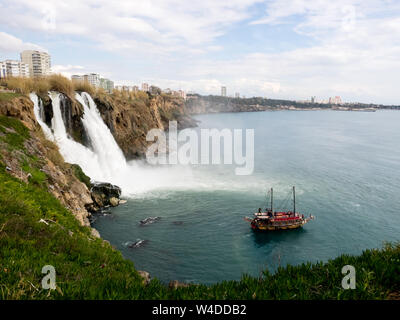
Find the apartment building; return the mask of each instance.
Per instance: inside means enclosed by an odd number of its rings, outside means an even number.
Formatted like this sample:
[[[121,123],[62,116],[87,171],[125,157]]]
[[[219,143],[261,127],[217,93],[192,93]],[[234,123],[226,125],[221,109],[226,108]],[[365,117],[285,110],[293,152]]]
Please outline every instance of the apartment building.
[[[221,96],[226,97],[227,93],[227,90],[225,86],[222,86],[221,89]]]
[[[92,86],[96,87],[100,87],[100,75],[95,73],[92,73],[84,75],[84,80],[89,82]]]
[[[142,91],[149,91],[149,87],[148,83],[142,83]]]
[[[29,65],[28,65],[17,60],[6,60],[2,62],[0,62],[0,78],[11,77],[28,77],[30,76]]]
[[[45,52],[42,52],[34,50],[26,50],[20,53],[22,63],[29,65],[29,74],[35,77],[42,76],[46,76],[51,74],[51,59],[49,54]]]
[[[179,96],[185,100],[186,100],[186,92],[182,90],[179,90],[178,92],[178,96]]]
[[[82,75],[72,75],[71,78],[72,81],[75,82],[83,82],[84,80],[84,76]]]
[[[114,82],[108,79],[104,78],[100,78],[99,85],[102,88],[109,93],[111,93],[113,91],[114,87]]]

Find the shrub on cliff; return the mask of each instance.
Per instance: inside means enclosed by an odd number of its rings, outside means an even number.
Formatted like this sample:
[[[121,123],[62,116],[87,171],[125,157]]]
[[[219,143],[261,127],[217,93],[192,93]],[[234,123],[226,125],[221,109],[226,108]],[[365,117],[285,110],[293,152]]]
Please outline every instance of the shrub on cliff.
[[[77,91],[82,92],[86,92],[92,96],[95,94],[96,90],[88,81],[75,81],[77,82],[73,82],[74,90]]]
[[[84,184],[88,187],[89,191],[92,186],[90,178],[84,173],[81,167],[77,164],[72,164],[72,167],[74,171],[74,174],[78,180],[84,183]]]
[[[49,84],[52,91],[55,91],[63,93],[72,98],[74,97],[74,85],[71,80],[59,74],[55,74],[49,76],[45,78],[43,78],[43,81],[48,81]]]
[[[60,74],[54,74],[49,76],[33,78],[17,77],[11,77],[3,79],[0,82],[1,85],[9,89],[14,90],[18,93],[24,94],[28,94],[32,92],[35,92],[39,94],[47,94],[48,91],[57,91],[65,94],[73,98],[74,86],[71,80],[65,77]]]
[[[16,77],[10,77],[3,79],[0,81],[1,85],[11,90],[15,90],[17,93],[26,94],[30,93],[32,90],[34,85],[34,81],[32,78]]]

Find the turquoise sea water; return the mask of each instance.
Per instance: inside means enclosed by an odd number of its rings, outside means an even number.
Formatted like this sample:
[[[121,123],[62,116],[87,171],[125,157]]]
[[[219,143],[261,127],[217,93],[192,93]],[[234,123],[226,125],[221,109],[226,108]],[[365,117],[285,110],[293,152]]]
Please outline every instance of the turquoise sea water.
[[[98,217],[93,226],[127,258],[133,261],[137,269],[144,270],[163,281],[175,280],[208,284],[223,280],[239,279],[244,272],[256,276],[265,268],[273,271],[280,265],[325,261],[344,253],[357,254],[364,249],[381,247],[385,241],[400,241],[400,111],[379,111],[374,113],[329,111],[278,111],[268,112],[201,115],[196,117],[201,122],[199,128],[250,128],[255,129],[255,170],[251,176],[234,176],[234,166],[215,165],[186,167],[182,170],[164,169],[177,175],[176,179],[170,179],[169,186],[165,188],[165,179],[162,187],[147,191],[129,199],[128,203],[112,209],[110,214]],[[276,206],[284,206],[284,201],[294,184],[297,190],[297,211],[306,214],[313,214],[316,218],[301,229],[261,234],[253,232],[243,217],[252,215],[260,206],[266,207],[265,192],[273,186]],[[139,221],[150,216],[160,216],[161,220],[146,226],[140,226]],[[140,248],[127,248],[126,243],[138,239],[149,240]],[[179,177],[181,170],[186,175]],[[141,181],[131,181],[137,185]]]

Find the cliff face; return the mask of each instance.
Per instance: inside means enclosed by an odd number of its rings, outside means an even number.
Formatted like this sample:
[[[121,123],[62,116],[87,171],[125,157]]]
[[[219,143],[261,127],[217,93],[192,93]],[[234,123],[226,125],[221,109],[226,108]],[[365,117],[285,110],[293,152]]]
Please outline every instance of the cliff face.
[[[38,123],[36,122],[33,111],[33,104],[28,97],[21,96],[8,101],[0,101],[0,160],[6,167],[7,172],[21,180],[45,188],[58,199],[66,208],[70,210],[79,222],[83,225],[89,226],[89,211],[93,203],[90,192],[85,184],[78,180],[74,173],[73,167],[69,164],[65,163],[55,144],[45,138]]]
[[[184,101],[180,98],[169,95],[159,95],[153,96],[145,94],[140,97],[140,99],[134,99],[120,95],[109,95],[95,96],[94,99],[104,121],[111,131],[118,144],[128,160],[144,156],[147,148],[153,142],[146,142],[146,133],[153,128],[168,129],[168,122],[174,120],[178,122],[178,129],[195,126],[196,122],[188,116]]]
[[[74,97],[68,96],[62,93],[60,101],[60,106],[61,112],[68,134],[76,141],[86,145],[88,144],[88,139],[86,133],[82,124],[81,119],[84,113],[82,105],[76,101]],[[39,97],[43,104],[43,113],[42,117],[47,125],[51,128],[51,121],[53,117],[52,101],[48,95],[38,94]]]
[[[226,97],[216,96],[208,96],[192,95],[188,97],[186,104],[187,111],[191,114],[219,113],[226,112],[247,112],[264,111],[270,109],[270,106],[266,105],[262,105],[248,99],[238,99]]]

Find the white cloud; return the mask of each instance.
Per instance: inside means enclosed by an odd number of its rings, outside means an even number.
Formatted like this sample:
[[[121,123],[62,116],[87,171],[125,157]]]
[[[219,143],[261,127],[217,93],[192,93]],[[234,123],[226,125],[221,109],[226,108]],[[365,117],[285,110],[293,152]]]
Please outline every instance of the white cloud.
[[[26,50],[41,50],[43,51],[44,49],[38,45],[31,43],[22,41],[21,39],[17,38],[14,36],[7,33],[3,32],[0,31],[0,54],[8,55],[11,54],[19,54],[21,51]]]
[[[51,34],[61,34],[78,35],[96,40],[105,35],[114,37],[121,41],[125,40],[140,39],[140,43],[148,43],[180,45],[184,44],[195,46],[210,42],[223,33],[228,26],[249,17],[247,8],[261,0],[238,0],[226,2],[209,0],[190,2],[172,0],[160,1],[108,1],[104,0],[92,1],[84,1],[72,0],[67,2],[61,1],[40,0],[33,2],[29,0],[5,0],[2,10],[2,23],[14,28],[26,28]]]
[[[85,67],[77,65],[53,65],[52,68],[52,72],[58,74],[58,73],[63,75],[69,78],[71,77],[71,75],[77,74],[82,75],[88,73],[88,71]]]
[[[89,72],[110,70],[109,76],[121,83],[130,82],[129,77],[139,83],[144,77],[163,87],[180,87],[206,93],[219,94],[221,85],[227,85],[231,94],[238,90],[241,94],[303,99],[313,95],[324,97],[342,95],[344,99],[392,103],[399,103],[395,84],[400,70],[400,2],[393,0],[317,0],[313,1],[303,0],[238,0],[226,1],[206,0],[193,2],[176,0],[154,1],[118,1],[94,0],[86,1],[12,0],[1,0],[2,19],[0,23],[8,28],[26,32],[33,32],[46,38],[47,42],[58,37],[94,44],[97,50],[116,53],[126,59],[123,63],[119,61],[102,63],[93,58]],[[220,38],[238,24],[249,20],[249,28],[276,30],[282,25],[297,34],[305,43],[296,43],[295,49],[277,50],[272,42],[268,52],[256,52],[231,55]],[[29,45],[9,35],[7,39],[0,41],[0,50],[18,51],[21,45]],[[74,66],[55,67],[65,74],[80,73]],[[253,5],[264,1],[265,13],[255,10]],[[129,66],[130,61],[140,68],[139,60],[145,67],[139,72]],[[291,35],[285,41],[292,43]]]

